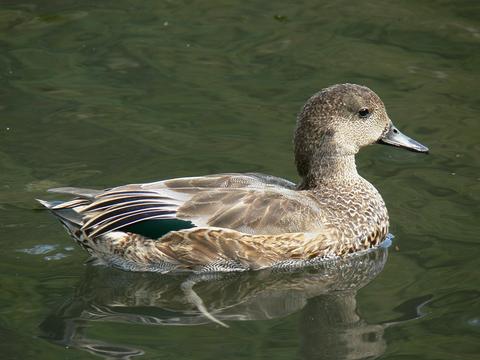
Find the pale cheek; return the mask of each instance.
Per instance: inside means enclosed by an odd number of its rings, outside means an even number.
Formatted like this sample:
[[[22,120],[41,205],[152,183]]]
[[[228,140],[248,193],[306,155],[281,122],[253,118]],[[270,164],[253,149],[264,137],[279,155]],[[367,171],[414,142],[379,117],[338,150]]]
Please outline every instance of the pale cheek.
[[[334,137],[334,141],[337,146],[343,153],[352,155],[358,152],[358,151],[361,146],[359,143],[360,137],[357,138],[357,136],[353,134],[343,134],[339,132],[337,132]]]
[[[382,130],[376,122],[368,121],[358,121],[354,122],[351,122],[347,124],[342,124],[341,128],[338,129],[335,134],[335,142],[341,146],[347,153],[356,153],[360,148],[375,143],[379,138],[381,136]]]
[[[383,130],[383,128],[376,123],[374,122],[367,122],[369,123],[365,123],[362,130],[359,134],[361,136],[356,136],[356,138],[359,144],[362,144],[359,146],[366,146],[375,143],[381,137]]]

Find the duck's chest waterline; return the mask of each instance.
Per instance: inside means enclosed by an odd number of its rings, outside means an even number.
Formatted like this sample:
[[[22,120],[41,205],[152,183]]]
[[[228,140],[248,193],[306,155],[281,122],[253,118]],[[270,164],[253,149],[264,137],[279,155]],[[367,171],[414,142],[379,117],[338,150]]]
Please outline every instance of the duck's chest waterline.
[[[354,251],[370,247],[376,245],[383,240],[388,233],[389,221],[387,208],[379,192],[369,183],[362,178],[353,182],[330,185],[330,184],[318,188],[312,191],[313,196],[315,196],[322,214],[322,227],[327,230],[330,234],[346,247],[351,247]]]

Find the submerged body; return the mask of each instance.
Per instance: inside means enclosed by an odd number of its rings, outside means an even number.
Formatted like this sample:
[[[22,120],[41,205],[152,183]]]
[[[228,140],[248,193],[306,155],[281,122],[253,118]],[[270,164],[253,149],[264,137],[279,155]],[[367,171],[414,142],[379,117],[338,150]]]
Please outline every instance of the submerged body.
[[[76,195],[73,201],[57,203],[41,202],[60,219],[75,240],[99,261],[127,270],[168,272],[173,271],[238,271],[271,267],[298,266],[367,249],[378,245],[388,234],[388,215],[384,202],[375,187],[358,174],[355,165],[355,155],[361,147],[380,141],[426,153],[428,149],[403,135],[392,124],[379,97],[366,87],[344,83],[325,89],[308,100],[298,117],[295,135],[295,153],[297,169],[303,180],[297,185],[283,179],[261,174],[224,174],[166,180],[152,183],[127,185],[103,191],[71,188],[55,189],[51,191]]]

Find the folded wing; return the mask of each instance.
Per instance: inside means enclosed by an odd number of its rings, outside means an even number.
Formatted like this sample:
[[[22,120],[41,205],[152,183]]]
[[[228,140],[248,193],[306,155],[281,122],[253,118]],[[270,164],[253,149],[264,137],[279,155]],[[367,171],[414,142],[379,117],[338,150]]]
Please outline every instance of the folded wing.
[[[215,227],[231,229],[249,234],[275,234],[310,231],[312,226],[312,220],[320,213],[315,200],[305,196],[300,196],[293,183],[286,180],[261,174],[220,174],[208,176],[174,179],[152,183],[127,185],[99,192],[82,189],[76,190],[71,188],[53,189],[53,191],[79,195],[76,199],[58,205],[52,209],[73,208],[83,216],[82,230],[90,237],[96,237],[114,230],[120,230],[132,225],[152,220],[163,221],[181,220],[198,227]]]

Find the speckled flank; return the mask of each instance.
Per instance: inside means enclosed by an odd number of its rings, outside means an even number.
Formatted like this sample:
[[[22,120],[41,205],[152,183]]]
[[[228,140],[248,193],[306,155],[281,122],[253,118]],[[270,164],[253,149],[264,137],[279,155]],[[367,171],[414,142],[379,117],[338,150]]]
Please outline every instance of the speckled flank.
[[[77,241],[97,260],[126,270],[167,272],[174,271],[240,271],[270,267],[300,266],[322,259],[340,257],[377,246],[387,235],[389,222],[387,210],[381,196],[373,185],[359,175],[355,163],[355,155],[362,147],[377,142],[391,123],[380,98],[366,87],[344,83],[325,89],[308,99],[298,117],[294,140],[296,165],[302,180],[296,185],[286,180],[263,174],[223,174],[166,180],[152,183],[127,185],[104,191],[64,188],[55,191],[76,195],[77,199],[57,205],[42,202],[58,217]],[[196,227],[169,232],[157,240],[124,230],[130,225],[152,219],[180,219]]]

